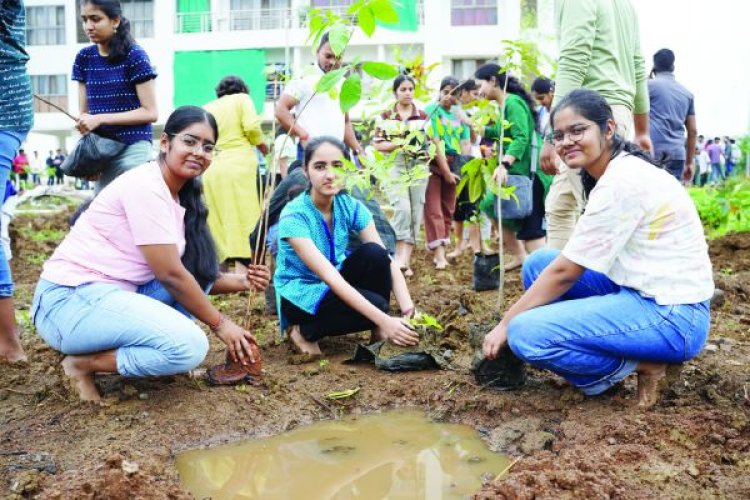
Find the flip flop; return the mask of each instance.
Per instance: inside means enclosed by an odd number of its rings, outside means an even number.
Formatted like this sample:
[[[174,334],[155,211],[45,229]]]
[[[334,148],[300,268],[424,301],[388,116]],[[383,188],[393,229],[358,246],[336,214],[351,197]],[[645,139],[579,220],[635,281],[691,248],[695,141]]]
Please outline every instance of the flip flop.
[[[242,383],[253,385],[260,385],[262,378],[262,363],[261,354],[257,344],[251,343],[251,349],[255,362],[245,365],[231,360],[228,350],[226,354],[225,363],[217,365],[209,369],[207,373],[207,378],[209,385],[215,386],[222,385],[234,385]]]

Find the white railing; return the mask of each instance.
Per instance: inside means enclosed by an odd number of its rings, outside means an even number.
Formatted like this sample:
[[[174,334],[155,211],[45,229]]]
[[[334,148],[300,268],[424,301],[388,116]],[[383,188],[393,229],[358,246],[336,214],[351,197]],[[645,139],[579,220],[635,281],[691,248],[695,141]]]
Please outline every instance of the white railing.
[[[175,33],[201,33],[223,31],[246,31],[283,29],[300,27],[304,24],[305,11],[288,8],[264,8],[260,9],[219,11],[221,12],[200,12],[176,13]],[[348,6],[335,6],[330,8],[331,11],[343,17],[347,17]],[[418,1],[418,17],[420,26],[424,24],[424,1]]]
[[[265,8],[263,9],[241,10],[232,10],[221,12],[178,13],[176,17],[175,32],[180,33],[199,33],[223,31],[270,30],[297,27],[300,21],[299,16],[294,16],[291,8]]]

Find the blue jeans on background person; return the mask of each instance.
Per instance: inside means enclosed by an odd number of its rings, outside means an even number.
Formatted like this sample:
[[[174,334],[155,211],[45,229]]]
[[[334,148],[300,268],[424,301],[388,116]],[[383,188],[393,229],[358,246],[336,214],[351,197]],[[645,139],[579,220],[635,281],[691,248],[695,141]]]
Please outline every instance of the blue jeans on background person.
[[[208,351],[208,339],[200,328],[157,280],[141,285],[136,292],[127,291],[115,284],[102,282],[85,284],[75,287],[59,285],[42,279],[37,286],[31,308],[31,318],[40,335],[52,348],[68,355],[88,354],[116,349],[117,373],[131,377],[160,376],[189,372],[203,361]]]
[[[685,166],[685,160],[679,160],[671,159],[663,162],[663,168],[672,175],[679,181],[682,182],[682,179]]]
[[[722,167],[720,163],[711,163],[711,169],[709,183],[711,184],[715,184],[720,181],[725,179],[724,174]]]
[[[152,160],[152,142],[144,140],[128,145],[119,155],[112,159],[110,164],[102,173],[101,178],[96,182],[95,193],[97,194],[105,187],[116,178],[123,173],[131,169],[144,164]]]
[[[12,161],[29,131],[18,131],[0,130],[0,187],[4,191],[12,169]],[[10,267],[2,245],[0,245],[0,299],[13,297],[14,291],[14,286]]]
[[[523,312],[510,321],[508,328],[508,342],[511,349],[518,357],[536,366],[547,369],[563,377],[587,395],[600,394],[635,371],[640,361],[675,364],[691,359],[699,353],[706,341],[710,322],[709,301],[693,304],[659,305],[652,299],[641,296],[638,291],[615,284],[606,275],[586,269],[582,276],[558,301]],[[531,254],[523,264],[522,276],[525,289],[529,288],[547,266],[561,253],[558,249],[540,249]]]

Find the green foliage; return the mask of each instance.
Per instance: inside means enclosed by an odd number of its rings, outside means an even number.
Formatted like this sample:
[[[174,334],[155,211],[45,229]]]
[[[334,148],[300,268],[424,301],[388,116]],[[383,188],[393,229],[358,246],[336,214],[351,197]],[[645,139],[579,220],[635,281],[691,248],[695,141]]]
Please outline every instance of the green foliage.
[[[372,77],[381,80],[389,80],[394,78],[399,74],[399,70],[393,65],[387,63],[377,62],[368,62],[370,61],[362,63],[362,70]]]
[[[362,93],[362,88],[361,77],[356,72],[349,75],[344,82],[341,89],[340,98],[340,107],[342,112],[346,113],[360,101]]]
[[[430,329],[434,329],[438,331],[443,331],[443,327],[440,324],[435,317],[425,313],[419,312],[414,317],[409,320],[410,325],[414,328],[419,328],[421,327]]]
[[[316,84],[315,91],[319,93],[323,93],[327,92],[336,86],[341,79],[344,75],[347,68],[338,68],[340,69],[333,70],[323,75],[320,80]]]
[[[708,238],[716,238],[732,232],[750,232],[750,178],[732,178],[720,187],[690,188],[689,193],[695,204],[702,222],[707,231]]]

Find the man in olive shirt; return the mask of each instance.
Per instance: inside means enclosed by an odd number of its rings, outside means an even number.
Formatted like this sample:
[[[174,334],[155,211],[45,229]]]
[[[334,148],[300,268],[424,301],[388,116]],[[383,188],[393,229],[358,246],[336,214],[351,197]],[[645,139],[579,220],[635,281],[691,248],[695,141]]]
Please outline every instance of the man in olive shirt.
[[[641,54],[637,16],[629,0],[557,0],[556,21],[559,50],[558,68],[555,80],[555,95],[552,106],[571,91],[580,87],[598,91],[612,107],[618,132],[626,138],[632,139],[644,149],[651,151],[651,142],[649,136],[649,101],[644,60]],[[584,204],[583,193],[579,171],[567,168],[556,155],[551,144],[546,141],[541,158],[541,167],[545,172],[556,175],[546,201],[546,211],[548,227],[548,246],[562,249],[571,235]]]

